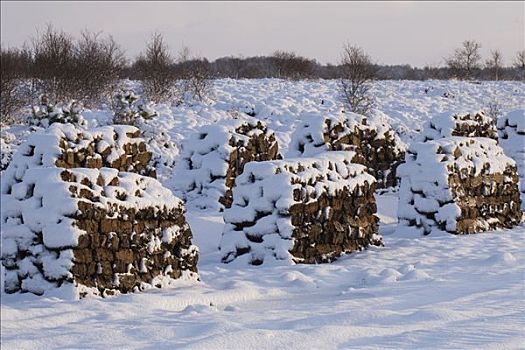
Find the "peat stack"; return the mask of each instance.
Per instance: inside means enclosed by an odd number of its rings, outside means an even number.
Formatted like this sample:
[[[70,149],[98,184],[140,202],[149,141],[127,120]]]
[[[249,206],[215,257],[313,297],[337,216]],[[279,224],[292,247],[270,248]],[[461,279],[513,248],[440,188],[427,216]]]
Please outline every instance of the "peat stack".
[[[525,211],[525,109],[513,111],[499,118],[497,122],[498,135],[500,144],[506,154],[516,162],[518,174],[520,178],[521,206],[522,210]]]
[[[326,113],[326,114],[309,113],[301,116],[301,122],[292,136],[289,157],[310,157],[325,151],[335,151],[348,150],[356,152],[353,162],[365,165],[369,173],[377,179],[377,188],[385,188],[397,186],[396,169],[404,157],[405,146],[382,114],[378,112],[372,117],[367,117],[354,113],[346,113],[342,112],[335,114]]]
[[[12,185],[10,192],[2,195],[2,262],[6,270],[5,291],[9,293],[20,292],[29,292],[41,295],[48,292],[57,293],[66,298],[79,298],[89,295],[111,295],[118,292],[125,293],[153,286],[161,287],[179,278],[196,278],[198,251],[191,243],[192,235],[184,216],[184,208],[182,202],[153,178],[108,168],[88,169],[33,168],[26,171],[22,181]]]
[[[236,186],[233,190],[233,205],[224,212],[225,227],[220,246],[222,261],[226,263],[237,261],[254,265],[277,263],[320,263],[333,261],[342,254],[360,250],[371,244],[378,245],[383,244],[378,233],[378,219],[375,215],[377,209],[374,195],[375,187],[375,179],[367,173],[364,166],[349,162],[354,156],[353,152],[329,152],[318,158],[306,158],[249,163],[242,174],[237,178]]]
[[[107,127],[88,130],[79,129],[71,125],[54,124],[47,130],[32,135],[18,149],[2,177],[0,218],[2,245],[2,264],[6,267],[5,291],[10,292],[31,292],[37,294],[64,292],[63,297],[81,297],[92,293],[105,295],[117,292],[127,292],[150,285],[158,286],[182,276],[196,276],[197,250],[191,244],[191,232],[185,221],[183,203],[154,178],[119,170],[128,170],[152,174],[148,162],[151,157],[142,140],[137,137],[138,129],[129,126]]]
[[[196,133],[190,136],[182,145],[182,154],[171,181],[174,191],[190,205],[202,209],[222,210],[231,206],[232,200],[232,190],[237,176],[242,173],[246,163],[278,159],[281,157],[278,151],[278,145],[274,133],[269,130],[263,122],[254,120],[241,120],[235,119],[203,127]]]
[[[496,140],[498,139],[495,120],[486,115],[483,111],[477,111],[473,112],[468,112],[452,114],[447,112],[437,115],[425,123],[422,130],[420,141],[434,140],[453,136],[470,137],[481,137],[490,138]]]
[[[25,143],[20,146],[17,152],[13,157],[13,166],[6,170],[6,178],[16,177],[20,179],[26,169],[36,167],[85,168],[95,168],[108,167],[140,174],[155,177],[155,170],[150,166],[151,154],[146,148],[146,144],[139,136],[140,132],[136,127],[122,125],[108,126],[91,129],[82,129],[71,124],[64,124],[54,123],[47,130],[30,135]]]
[[[445,231],[455,234],[468,234],[500,228],[511,228],[519,223],[521,216],[517,174],[515,162],[504,154],[502,149],[495,140],[484,138],[449,137],[432,141],[412,144],[407,152],[405,164],[401,165],[398,170],[401,181],[398,214],[401,230],[405,230],[408,225],[420,233],[427,234],[437,231]]]

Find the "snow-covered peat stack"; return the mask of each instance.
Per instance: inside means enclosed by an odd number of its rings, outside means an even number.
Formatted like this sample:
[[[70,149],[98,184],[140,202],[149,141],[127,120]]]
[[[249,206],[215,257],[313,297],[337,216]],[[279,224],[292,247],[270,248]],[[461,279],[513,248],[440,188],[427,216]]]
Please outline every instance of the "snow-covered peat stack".
[[[224,212],[225,227],[220,247],[223,262],[229,263],[234,260],[255,265],[277,263],[317,263],[333,261],[343,253],[359,250],[370,245],[381,245],[382,241],[378,233],[378,219],[375,215],[377,209],[374,194],[376,180],[367,173],[364,166],[351,163],[353,152],[329,152],[318,158],[306,158],[249,163],[242,174],[237,178],[236,186],[233,191],[233,205]]]
[[[499,118],[497,122],[499,141],[506,154],[512,158],[516,162],[520,179],[521,205],[522,210],[525,211],[525,109],[513,111]]]
[[[254,120],[249,121],[234,119],[202,127],[196,134],[190,135],[187,141],[183,143],[181,159],[175,170],[171,183],[175,192],[186,200],[188,204],[201,209],[221,210],[230,207],[232,202],[232,190],[237,176],[242,173],[246,163],[253,161],[261,161],[272,160],[281,158],[275,136],[266,126],[263,122]]]
[[[484,137],[494,139],[498,139],[495,120],[486,115],[483,111],[476,111],[474,112],[456,113],[456,114],[445,112],[434,117],[425,123],[420,137],[421,141],[434,140],[453,136],[470,137]]]
[[[108,167],[155,177],[155,171],[149,164],[152,156],[143,140],[139,136],[140,132],[137,128],[130,126],[107,126],[88,130],[76,127],[71,124],[61,124],[55,123],[45,131],[32,134],[24,144],[20,146],[17,153],[13,158],[11,170],[6,170],[6,178],[15,177],[21,180],[21,175],[25,170],[36,166],[45,167],[74,168],[95,168]]]
[[[414,227],[418,232],[426,234],[436,231],[445,231],[455,234],[468,234],[500,228],[510,228],[519,223],[521,216],[517,174],[515,162],[505,155],[495,140],[484,138],[450,137],[422,143],[413,143],[408,150],[405,163],[398,168],[398,174],[401,179],[398,215],[400,223],[399,230],[406,231],[408,226]]]
[[[403,159],[406,147],[389,124],[386,118],[378,111],[372,118],[353,113],[342,113],[332,114],[327,112],[323,114],[315,113],[304,114],[301,118],[301,123],[292,136],[289,157],[310,157],[325,151],[333,151],[350,150],[356,152],[353,162],[365,165],[377,181],[377,188],[385,188],[397,186],[396,169]]]
[[[2,196],[2,263],[6,269],[5,288],[6,292],[58,293],[61,297],[76,298],[88,295],[109,295],[119,292],[125,293],[151,286],[163,286],[182,276],[196,278],[197,249],[191,244],[192,233],[184,217],[183,203],[153,178],[108,168],[88,169],[33,168],[26,171],[21,181],[9,184]]]
[[[55,124],[45,131],[31,135],[18,149],[2,178],[0,218],[2,245],[2,263],[6,269],[5,289],[9,292],[32,292],[36,294],[63,292],[70,296],[82,297],[87,294],[107,294],[131,291],[151,285],[162,285],[183,275],[196,276],[197,249],[191,245],[191,232],[185,220],[183,203],[153,177],[122,171],[126,170],[142,173],[150,173],[149,162],[151,155],[138,135],[138,129],[129,126],[109,127],[87,130],[68,125]]]

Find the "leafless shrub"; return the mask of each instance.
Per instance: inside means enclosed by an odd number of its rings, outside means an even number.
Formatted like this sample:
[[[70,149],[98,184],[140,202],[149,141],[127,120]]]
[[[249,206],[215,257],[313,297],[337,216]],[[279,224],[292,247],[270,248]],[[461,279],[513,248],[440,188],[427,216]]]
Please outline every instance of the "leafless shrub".
[[[40,86],[40,90],[51,100],[55,103],[75,99],[88,104],[99,102],[104,98],[108,97],[118,81],[120,71],[125,63],[123,53],[112,37],[102,38],[100,33],[91,33],[87,31],[82,32],[80,38],[77,42],[73,37],[61,31],[55,30],[50,24],[43,32],[38,34],[33,40],[33,51],[34,57],[33,74]]]
[[[75,90],[77,84],[75,80],[71,78],[76,67],[74,62],[75,52],[75,46],[73,38],[64,32],[56,30],[49,24],[43,32],[37,33],[37,37],[32,40],[34,57],[33,74],[39,84],[40,91],[44,91],[50,100],[57,101],[61,101],[74,98]]]
[[[177,66],[177,74],[180,79],[178,86],[180,96],[179,97],[179,102],[192,101],[204,102],[209,98],[212,86],[211,75],[211,71],[209,63],[206,59],[191,56],[189,48],[184,47],[179,55]]]
[[[514,67],[520,70],[522,75],[522,79],[525,80],[525,50],[522,50],[517,52],[514,62]]]
[[[345,44],[341,62],[341,79],[340,83],[343,102],[351,112],[367,115],[370,110],[373,106],[373,99],[369,93],[372,81],[376,75],[376,69],[369,55],[365,53],[363,49],[359,47]]]
[[[466,79],[472,79],[474,71],[480,68],[481,54],[480,55],[481,44],[473,40],[467,40],[462,43],[462,47],[456,49],[453,55],[445,60],[448,66],[458,77]]]
[[[30,98],[28,88],[24,80],[28,78],[29,68],[31,64],[31,53],[26,49],[6,49],[2,48],[0,55],[0,114],[2,123],[10,124],[16,121],[21,108],[28,104]]]
[[[169,100],[173,96],[176,81],[173,69],[174,61],[169,51],[169,48],[165,42],[161,33],[154,33],[147,45],[145,52],[138,57],[136,61],[135,66],[143,83],[143,93],[148,99],[156,103]]]
[[[485,65],[487,69],[491,72],[493,77],[495,81],[499,80],[499,74],[502,67],[503,60],[501,52],[498,50],[493,50],[492,49],[490,58],[487,59]]]
[[[101,38],[101,33],[92,33],[84,30],[76,46],[75,55],[75,61],[76,67],[74,76],[77,83],[76,89],[79,98],[88,103],[92,103],[101,102],[101,99],[106,99],[110,98],[118,83],[120,73],[125,64],[123,52],[111,36],[105,38]]]
[[[488,116],[494,120],[497,120],[503,113],[503,107],[502,105],[497,98],[492,98],[488,103],[485,108],[485,111],[487,115]]]

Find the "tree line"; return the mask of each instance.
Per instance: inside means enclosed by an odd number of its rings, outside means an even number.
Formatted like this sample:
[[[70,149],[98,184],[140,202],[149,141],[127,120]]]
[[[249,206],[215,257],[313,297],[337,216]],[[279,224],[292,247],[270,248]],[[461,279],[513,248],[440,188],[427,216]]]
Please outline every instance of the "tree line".
[[[314,59],[303,57],[291,51],[278,50],[267,56],[241,57],[229,56],[210,61],[203,57],[193,56],[187,47],[177,54],[173,54],[162,34],[154,33],[145,44],[145,49],[133,60],[126,59],[123,48],[109,35],[84,31],[76,38],[49,25],[33,37],[29,43],[20,48],[1,48],[0,62],[1,80],[1,114],[3,119],[44,92],[49,101],[77,100],[88,106],[110,101],[124,79],[141,80],[143,87],[142,93],[149,101],[158,102],[167,101],[182,103],[189,99],[204,100],[211,85],[210,80],[220,78],[244,79],[267,78],[296,79],[337,79],[341,81],[344,98],[360,105],[368,103],[360,95],[366,95],[367,82],[374,79],[411,80],[442,79],[495,80],[525,80],[525,50],[517,52],[510,65],[505,65],[500,51],[494,49],[484,61],[480,54],[481,44],[473,40],[467,40],[444,60],[444,66],[419,68],[408,65],[383,65],[376,62],[361,48],[347,44],[343,48],[342,57],[338,64],[321,64]]]

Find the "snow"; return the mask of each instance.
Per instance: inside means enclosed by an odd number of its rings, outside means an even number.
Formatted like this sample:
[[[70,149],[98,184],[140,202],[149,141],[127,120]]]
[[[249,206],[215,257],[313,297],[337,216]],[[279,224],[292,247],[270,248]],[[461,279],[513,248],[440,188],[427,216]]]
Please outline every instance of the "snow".
[[[224,228],[223,217],[218,213],[190,209],[187,215],[200,255],[198,267],[201,282],[178,279],[174,287],[106,298],[90,297],[77,301],[64,300],[71,291],[66,288],[43,297],[27,294],[1,295],[1,327],[2,349],[85,348],[165,349],[182,348],[203,349],[348,348],[371,349],[385,348],[442,349],[519,349],[524,348],[525,310],[523,277],[525,273],[525,224],[516,228],[465,236],[445,234],[421,237],[412,233],[413,227],[396,231],[398,191],[376,195],[384,247],[371,247],[365,251],[345,256],[330,264],[262,266],[222,264],[218,248]],[[233,118],[250,119],[244,112],[252,112],[275,132],[282,154],[287,154],[292,137],[304,114],[338,109],[337,81],[225,80],[214,81],[216,100],[212,105],[157,106],[158,117],[151,121],[149,135],[164,133],[163,137],[176,147],[162,147],[162,140],[152,150],[166,167],[159,170],[159,179],[166,184],[170,176],[169,168],[180,160],[182,143],[199,128]],[[405,143],[411,143],[420,133],[425,122],[438,114],[483,109],[488,101],[499,99],[504,115],[523,108],[525,86],[523,82],[483,82],[477,84],[461,81],[383,81],[375,83],[372,90],[378,107]],[[2,162],[10,147],[15,150],[32,132],[27,126],[1,127]],[[112,117],[110,111],[84,111],[83,116],[92,125],[108,125]],[[516,112],[510,119],[523,131],[522,112]],[[514,141],[511,149],[523,150],[522,141]],[[501,147],[520,165],[505,145],[500,136]],[[4,243],[2,252],[13,249]],[[27,281],[40,286],[43,281]],[[48,273],[61,273],[59,268]],[[22,178],[21,169],[15,176]],[[2,183],[7,178],[2,171]]]

